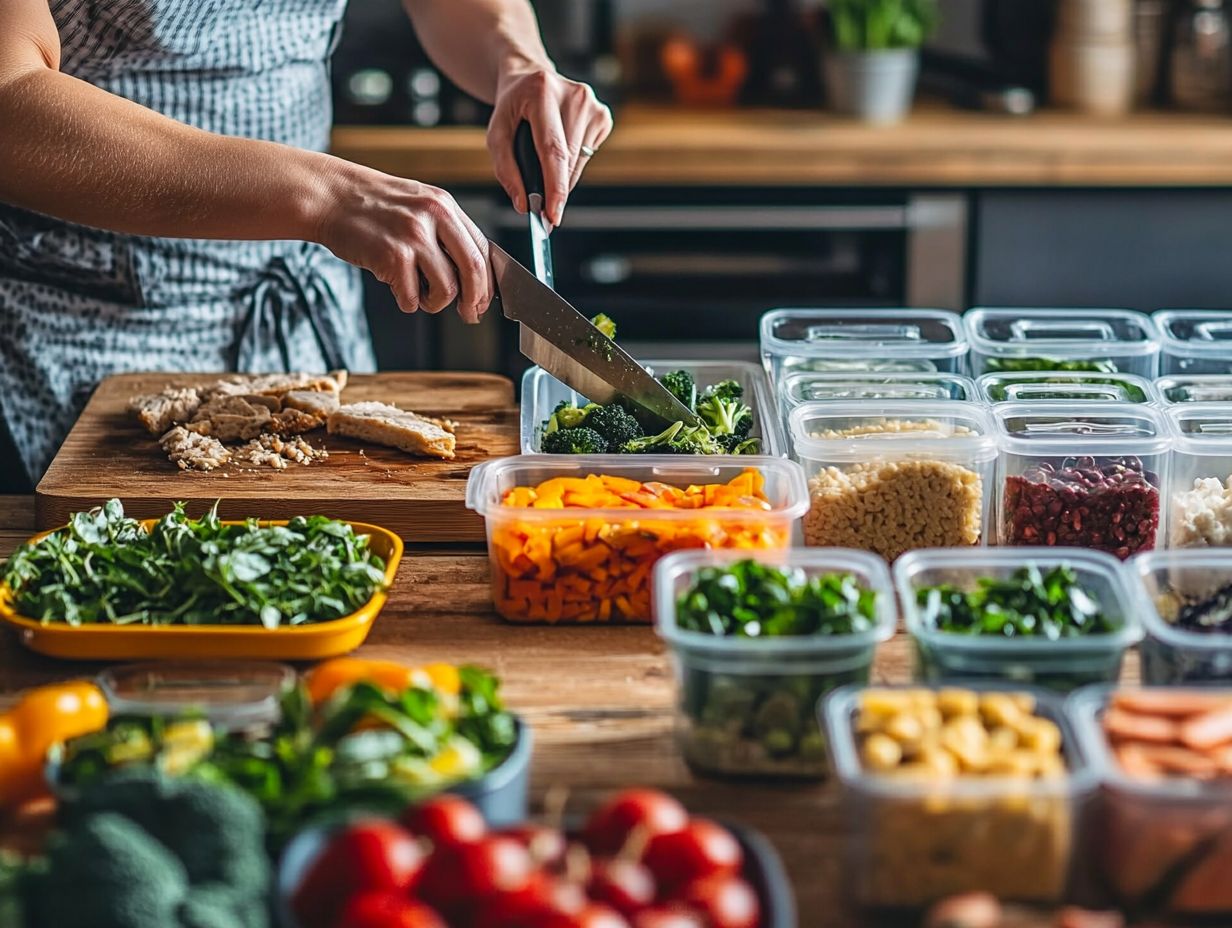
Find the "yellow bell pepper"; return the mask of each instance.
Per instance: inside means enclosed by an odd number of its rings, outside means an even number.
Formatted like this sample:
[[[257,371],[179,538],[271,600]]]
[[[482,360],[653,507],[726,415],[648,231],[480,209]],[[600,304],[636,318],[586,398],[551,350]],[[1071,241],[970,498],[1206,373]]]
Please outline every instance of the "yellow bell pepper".
[[[305,683],[314,706],[323,703],[340,689],[362,681],[371,683],[391,693],[400,693],[414,686],[430,685],[445,695],[456,696],[460,689],[459,673],[453,665],[437,663],[418,667],[410,667],[391,661],[350,658],[336,658],[319,664],[305,675]]]
[[[0,716],[0,807],[13,807],[43,796],[48,792],[43,773],[47,752],[54,744],[98,730],[105,726],[109,717],[108,705],[102,691],[92,683],[80,680],[40,687],[26,692],[13,707]]]

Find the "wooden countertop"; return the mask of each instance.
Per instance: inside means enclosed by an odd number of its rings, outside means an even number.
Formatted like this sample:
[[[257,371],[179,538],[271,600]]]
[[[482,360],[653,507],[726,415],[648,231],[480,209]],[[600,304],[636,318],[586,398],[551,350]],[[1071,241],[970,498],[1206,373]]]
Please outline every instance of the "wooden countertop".
[[[416,663],[437,660],[481,664],[500,674],[508,704],[530,721],[535,735],[531,801],[538,803],[551,785],[569,787],[571,808],[586,810],[611,791],[630,785],[649,785],[671,790],[694,812],[742,822],[765,832],[780,851],[796,889],[800,928],[856,926],[862,923],[843,907],[841,870],[843,858],[839,793],[834,785],[756,785],[695,778],[684,764],[672,738],[673,682],[663,643],[646,627],[518,627],[503,623],[491,612],[486,553],[476,546],[408,551],[386,605],[360,655]],[[101,666],[52,660],[29,652],[8,631],[0,632],[0,704],[21,688],[95,672]],[[0,496],[0,557],[5,557],[34,530],[33,499]],[[878,682],[903,682],[909,678],[910,643],[902,635],[879,649],[874,675]],[[1027,914],[1002,928],[1044,928],[1049,922]]]
[[[1008,117],[924,104],[901,126],[877,129],[821,112],[754,110],[695,111],[630,104],[618,112],[615,131],[584,175],[588,185],[803,185],[953,187],[1012,186],[1232,186],[1232,117],[1145,112],[1114,121],[1048,110],[1028,117]],[[482,129],[467,127],[418,128],[341,126],[333,131],[333,151],[342,157],[390,172],[445,186],[494,183]]]

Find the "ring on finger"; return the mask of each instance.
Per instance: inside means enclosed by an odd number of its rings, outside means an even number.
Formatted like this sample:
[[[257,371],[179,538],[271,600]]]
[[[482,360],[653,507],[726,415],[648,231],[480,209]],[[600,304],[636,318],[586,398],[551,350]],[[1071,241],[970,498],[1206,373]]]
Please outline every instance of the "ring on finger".
[[[580,147],[580,155],[587,158],[591,157],[596,153],[595,149],[583,144]]]

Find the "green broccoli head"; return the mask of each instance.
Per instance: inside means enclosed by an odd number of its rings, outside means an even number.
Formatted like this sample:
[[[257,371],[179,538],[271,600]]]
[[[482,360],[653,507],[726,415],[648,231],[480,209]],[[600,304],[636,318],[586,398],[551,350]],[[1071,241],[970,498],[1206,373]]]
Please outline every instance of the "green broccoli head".
[[[610,317],[603,313],[601,313],[591,318],[590,322],[608,339],[613,340],[616,338],[616,324]]]
[[[184,866],[167,848],[133,821],[120,813],[100,812],[82,819],[76,828],[56,835],[49,848],[47,873],[37,884],[36,908],[42,924],[59,928],[167,928],[178,924],[178,910],[188,893],[189,881]]]
[[[556,406],[544,429],[545,434],[559,430],[577,428],[585,425],[590,414],[602,407],[592,403],[579,407],[568,401],[563,401]]]
[[[661,434],[630,440],[620,450],[625,453],[677,454],[695,455],[711,455],[724,453],[722,446],[711,435],[704,426],[686,426],[680,422],[675,422]]]
[[[748,436],[753,424],[752,409],[738,397],[728,398],[709,391],[698,401],[696,412],[713,434],[720,436],[734,435],[742,438]]]
[[[744,387],[737,381],[733,379],[727,379],[712,385],[704,391],[702,398],[713,396],[725,400],[741,400],[744,393]]]
[[[608,450],[615,452],[627,442],[644,436],[644,431],[636,419],[625,409],[619,405],[614,404],[595,409],[589,416],[586,422],[587,427],[593,429],[607,442]]]
[[[659,378],[664,387],[670,392],[682,403],[690,409],[694,408],[697,397],[696,381],[692,374],[684,370],[668,371]]]
[[[739,435],[727,435],[725,436],[718,436],[716,440],[723,446],[725,453],[735,455],[759,454],[761,450],[760,438],[746,438]]]
[[[561,429],[544,435],[541,442],[541,452],[548,454],[596,454],[608,452],[608,444],[594,429],[587,427]]]

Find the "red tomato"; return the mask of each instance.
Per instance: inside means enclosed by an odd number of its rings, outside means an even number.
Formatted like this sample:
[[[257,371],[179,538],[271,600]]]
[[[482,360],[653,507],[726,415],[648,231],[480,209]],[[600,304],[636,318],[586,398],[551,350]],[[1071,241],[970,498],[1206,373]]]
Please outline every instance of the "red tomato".
[[[756,928],[760,923],[760,905],[756,892],[747,882],[738,876],[728,873],[719,873],[690,883],[681,889],[677,897],[691,907],[702,913],[708,921],[709,928]]]
[[[538,870],[522,890],[491,896],[480,904],[470,924],[472,928],[538,928],[544,920],[555,916],[580,913],[587,905],[586,896],[580,885]]]
[[[402,823],[413,833],[428,839],[437,847],[476,841],[486,834],[487,826],[480,812],[466,800],[452,794],[441,794],[418,806],[408,808],[402,815]]]
[[[342,906],[355,894],[369,890],[408,893],[424,870],[424,851],[411,835],[395,823],[374,819],[351,824],[332,838],[310,866],[292,898],[292,908],[305,926],[327,925],[333,922]]]
[[[688,813],[677,800],[659,791],[644,789],[629,789],[616,795],[592,814],[583,833],[583,840],[593,853],[604,856],[615,855],[623,848],[634,830],[640,828],[649,836],[683,829],[688,821]]]
[[[521,826],[502,830],[500,834],[515,839],[528,849],[532,858],[538,866],[555,869],[563,863],[568,843],[564,835],[559,829],[531,824],[526,824]]]
[[[425,905],[411,900],[400,892],[387,891],[364,891],[352,897],[344,907],[336,923],[336,928],[446,928],[446,924],[435,911]]]
[[[677,831],[658,834],[651,838],[644,853],[643,862],[650,870],[662,891],[670,893],[687,883],[715,874],[739,872],[743,862],[743,855],[739,844],[733,835],[720,825],[704,818],[692,818],[685,827]]]
[[[627,917],[651,905],[655,901],[656,887],[654,879],[648,868],[634,861],[618,858],[594,862],[586,891],[591,898],[609,905]]]
[[[576,914],[559,914],[542,921],[537,928],[630,928],[629,923],[616,911],[604,905],[592,903]]]
[[[708,928],[700,915],[677,904],[678,905],[655,906],[645,909],[633,917],[632,928]]]
[[[448,913],[460,907],[474,907],[487,897],[502,893],[514,893],[526,888],[534,869],[532,860],[526,848],[512,838],[490,835],[477,841],[444,847],[433,854],[425,867],[420,892],[426,901]]]

